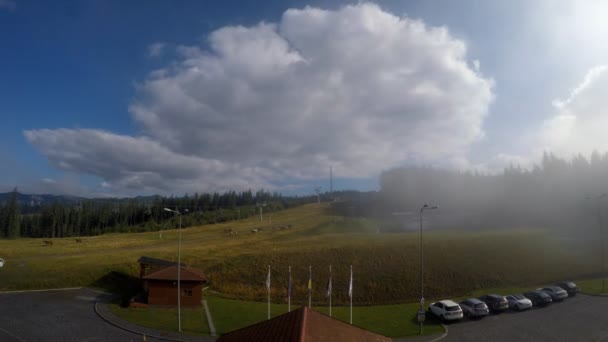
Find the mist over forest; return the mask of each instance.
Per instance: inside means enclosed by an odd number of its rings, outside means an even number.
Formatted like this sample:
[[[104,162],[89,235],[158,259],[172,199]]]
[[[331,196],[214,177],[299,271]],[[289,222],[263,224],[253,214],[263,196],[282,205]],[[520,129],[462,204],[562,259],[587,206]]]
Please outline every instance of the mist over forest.
[[[402,221],[405,226],[411,229],[418,227],[419,222],[418,215],[421,206],[426,203],[439,206],[439,210],[425,211],[424,217],[435,228],[489,229],[494,228],[528,228],[532,227],[549,228],[592,236],[598,232],[598,204],[604,218],[605,206],[603,201],[608,199],[598,197],[608,190],[608,153],[602,154],[595,152],[588,158],[578,155],[568,160],[559,158],[550,153],[544,153],[541,162],[529,169],[512,164],[501,173],[495,175],[472,172],[462,172],[423,167],[399,168],[384,172],[380,177],[380,190],[367,205],[361,204],[361,211],[369,215],[395,221],[394,212],[411,212]]]

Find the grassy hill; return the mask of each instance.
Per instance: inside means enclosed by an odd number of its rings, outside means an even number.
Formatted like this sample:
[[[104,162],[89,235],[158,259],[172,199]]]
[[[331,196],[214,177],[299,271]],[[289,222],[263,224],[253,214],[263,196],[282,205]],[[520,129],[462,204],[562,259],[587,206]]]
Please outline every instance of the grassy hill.
[[[326,302],[325,291],[329,264],[333,266],[334,304],[347,303],[349,266],[354,265],[354,304],[359,305],[404,303],[416,301],[419,295],[419,236],[417,232],[395,233],[380,233],[375,222],[367,219],[331,217],[326,207],[312,204],[264,216],[264,223],[259,223],[259,216],[239,221],[184,229],[182,233],[182,261],[204,270],[210,277],[212,289],[228,299],[264,300],[266,296],[265,283],[267,266],[272,265],[272,297],[274,303],[286,303],[287,267],[292,266],[294,306],[307,301],[307,281],[309,264],[313,270],[313,304],[322,305]],[[425,232],[425,298],[457,296],[479,289],[503,286],[523,286],[567,278],[578,278],[595,273],[599,270],[598,247],[594,244],[579,246],[564,242],[554,235],[542,230],[521,230],[474,232],[470,231],[431,231]],[[72,238],[54,239],[52,247],[45,245],[41,239],[0,240],[0,257],[6,260],[6,266],[0,269],[0,290],[7,290],[62,287],[67,286],[94,286],[123,291],[130,279],[138,274],[137,258],[142,255],[177,260],[177,230],[168,230],[161,233],[114,234],[85,238],[80,244]],[[239,232],[236,236],[225,233],[229,229]],[[260,228],[264,229],[256,234],[249,231]]]

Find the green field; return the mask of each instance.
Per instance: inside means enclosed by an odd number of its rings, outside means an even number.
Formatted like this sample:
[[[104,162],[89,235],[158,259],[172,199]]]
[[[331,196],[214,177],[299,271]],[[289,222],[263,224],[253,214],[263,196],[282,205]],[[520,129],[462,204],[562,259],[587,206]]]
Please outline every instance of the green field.
[[[418,309],[418,304],[400,304],[396,305],[388,305],[353,307],[353,325],[388,336],[406,336],[419,334],[418,325],[413,319]],[[267,316],[267,304],[262,302],[255,302],[227,299],[216,296],[211,296],[207,298],[217,333],[221,334],[265,320]],[[124,319],[144,326],[158,329],[162,331],[174,331],[176,327],[177,317],[175,310],[167,309],[143,309],[121,308],[118,304],[114,304],[110,306],[114,314]],[[200,317],[206,317],[202,308],[183,310],[182,332],[193,334],[210,334],[209,327],[206,321],[200,323]],[[333,317],[348,323],[350,316],[350,307],[332,307],[332,313]],[[442,327],[437,321],[430,319],[425,323],[424,334],[431,334],[440,333],[444,331]],[[284,304],[271,304],[271,316],[274,317],[287,312],[288,306]],[[328,315],[328,307],[313,307],[318,311]],[[292,306],[292,310],[296,309],[296,306]]]
[[[272,266],[272,302],[280,307],[286,303],[287,269],[292,266],[292,305],[296,307],[307,302],[307,281],[309,264],[313,271],[313,306],[324,308],[327,301],[324,293],[330,263],[333,268],[334,305],[346,305],[350,264],[354,271],[354,303],[361,319],[360,325],[388,335],[407,335],[413,327],[396,326],[410,312],[396,307],[394,312],[385,307],[376,312],[368,305],[387,305],[417,302],[419,297],[419,236],[417,232],[380,233],[376,222],[368,219],[331,217],[327,207],[314,204],[274,213],[261,224],[257,216],[239,221],[183,229],[182,236],[182,261],[206,272],[209,276],[211,290],[218,294],[210,299],[229,307],[229,299],[264,302],[266,298],[265,280],[268,265]],[[580,279],[599,273],[598,243],[565,240],[560,236],[538,228],[478,232],[463,230],[425,232],[424,242],[425,260],[425,294],[426,298],[462,297],[485,289],[501,287],[526,288],[563,279]],[[83,238],[83,243],[77,243],[73,238],[53,239],[53,246],[46,246],[41,239],[0,240],[0,255],[7,263],[0,271],[0,290],[51,288],[79,286],[91,286],[121,293],[126,297],[134,293],[133,281],[138,274],[137,258],[142,255],[177,260],[177,230],[162,232],[115,234]],[[215,319],[219,330],[231,329],[235,324]],[[233,318],[239,322],[252,322],[260,318],[245,318],[243,313]],[[250,303],[245,312],[255,312],[257,303]],[[236,237],[225,233],[226,228],[238,231]],[[337,318],[344,318],[342,309],[336,309]],[[381,317],[383,324],[372,322],[373,317]],[[250,233],[254,228],[264,228],[260,233]],[[223,317],[221,310],[213,315]]]

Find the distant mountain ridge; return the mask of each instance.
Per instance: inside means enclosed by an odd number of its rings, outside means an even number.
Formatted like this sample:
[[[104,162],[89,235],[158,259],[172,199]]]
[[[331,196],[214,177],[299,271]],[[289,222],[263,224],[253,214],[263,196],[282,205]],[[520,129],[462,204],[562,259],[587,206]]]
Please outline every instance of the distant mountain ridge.
[[[133,200],[142,203],[150,203],[161,197],[159,195],[143,196],[139,196],[128,198],[90,198],[68,195],[38,194],[27,194],[17,192],[17,200],[21,206],[30,207],[37,207],[49,204],[77,204],[86,201],[92,201],[101,203],[106,202],[121,202]],[[0,193],[0,204],[4,204],[9,199],[13,192],[6,192],[4,193]]]

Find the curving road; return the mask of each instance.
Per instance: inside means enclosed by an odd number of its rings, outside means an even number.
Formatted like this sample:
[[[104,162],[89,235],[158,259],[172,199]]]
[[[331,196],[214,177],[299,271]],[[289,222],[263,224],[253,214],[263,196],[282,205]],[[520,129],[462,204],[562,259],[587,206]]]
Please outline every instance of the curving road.
[[[93,308],[95,301],[102,298],[103,294],[90,289],[83,289],[36,292],[0,293],[0,341],[6,342],[43,341],[48,342],[55,341],[60,342],[67,341],[141,341],[141,336],[124,331],[105,322],[96,315]]]

